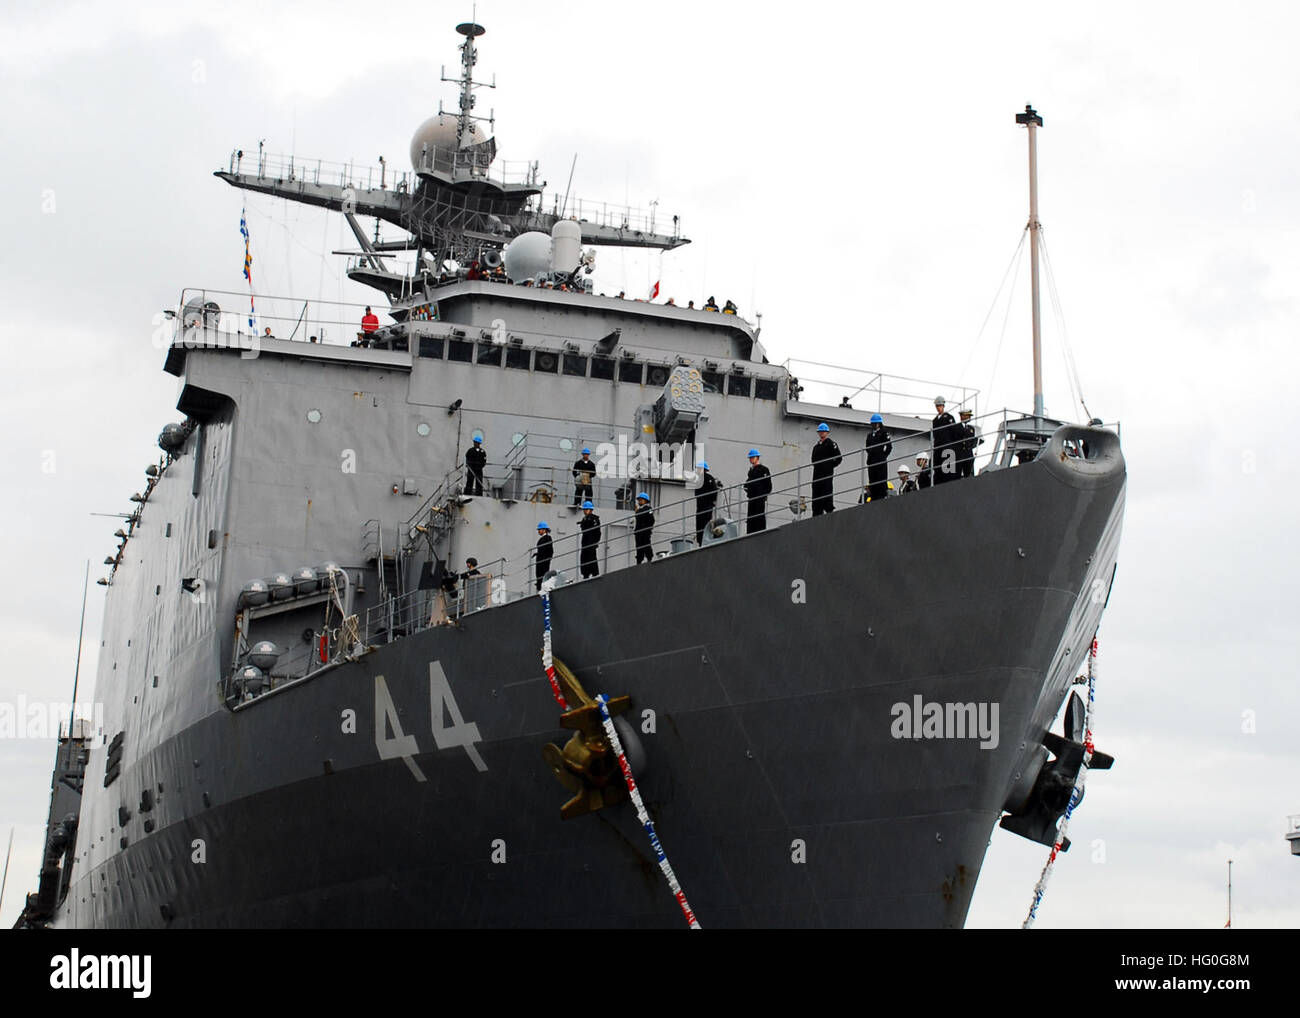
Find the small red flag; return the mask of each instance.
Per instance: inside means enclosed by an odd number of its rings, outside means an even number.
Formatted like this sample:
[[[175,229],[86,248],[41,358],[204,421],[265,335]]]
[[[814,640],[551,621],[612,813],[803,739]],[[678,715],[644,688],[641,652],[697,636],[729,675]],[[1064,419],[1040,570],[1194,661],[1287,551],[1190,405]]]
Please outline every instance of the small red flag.
[[[649,299],[652,300],[656,298],[659,294],[660,284],[657,279],[650,291]]]

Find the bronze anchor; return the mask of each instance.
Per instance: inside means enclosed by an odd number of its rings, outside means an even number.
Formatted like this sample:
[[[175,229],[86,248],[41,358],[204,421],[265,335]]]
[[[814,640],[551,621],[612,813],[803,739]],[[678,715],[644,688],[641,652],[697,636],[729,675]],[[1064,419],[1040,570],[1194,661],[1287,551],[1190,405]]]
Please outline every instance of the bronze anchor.
[[[567,702],[582,704],[561,715],[560,726],[575,731],[563,748],[554,743],[547,743],[542,750],[543,757],[561,784],[575,794],[561,808],[561,818],[567,820],[624,801],[628,795],[617,757],[606,738],[599,706],[586,692],[572,671],[557,658],[553,658],[556,675]],[[607,708],[612,718],[630,708],[630,697],[609,698]]]

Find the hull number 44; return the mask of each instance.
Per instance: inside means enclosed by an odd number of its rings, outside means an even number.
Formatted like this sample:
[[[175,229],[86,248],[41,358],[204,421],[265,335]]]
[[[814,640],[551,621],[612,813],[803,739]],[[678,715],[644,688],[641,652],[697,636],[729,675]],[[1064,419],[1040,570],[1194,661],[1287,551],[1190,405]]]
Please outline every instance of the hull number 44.
[[[462,746],[478,772],[484,772],[489,769],[475,746],[482,739],[476,723],[464,720],[441,664],[435,661],[429,664],[429,681],[431,732],[438,750]],[[420,752],[414,732],[405,734],[384,675],[375,675],[375,742],[380,759],[402,759],[418,782],[428,780],[414,758]]]

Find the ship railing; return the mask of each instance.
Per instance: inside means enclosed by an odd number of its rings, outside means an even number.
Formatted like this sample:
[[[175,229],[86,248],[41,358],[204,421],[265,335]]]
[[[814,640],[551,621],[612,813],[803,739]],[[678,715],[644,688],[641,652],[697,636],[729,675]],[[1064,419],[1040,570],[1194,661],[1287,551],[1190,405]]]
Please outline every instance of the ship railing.
[[[610,441],[603,431],[601,436],[530,431],[514,433],[505,458],[489,460],[484,473],[484,494],[493,498],[559,506],[574,504],[576,484],[572,469],[584,446],[595,448]],[[417,527],[429,527],[444,510],[447,502],[463,493],[466,485],[464,461],[444,475],[432,494],[425,498],[404,524],[408,540],[414,542],[418,535]],[[604,508],[631,509],[634,502],[636,479],[601,477],[598,473],[593,478],[591,499],[596,506]],[[467,449],[472,437],[461,444]]]
[[[397,171],[384,163],[378,166],[357,165],[354,161],[342,163],[316,159],[307,159],[300,156],[232,149],[227,168],[229,173],[249,176],[259,180],[276,182],[349,187],[359,190],[387,190],[401,193],[410,191],[414,187],[415,173],[408,170]]]
[[[251,295],[247,292],[188,287],[182,290],[179,303],[169,316],[173,330],[172,343],[182,339],[189,330],[199,328],[222,335],[244,337],[246,341],[265,339],[312,342],[350,345],[362,332],[361,321],[369,305],[379,317],[387,310],[386,306],[319,299],[314,300],[257,293]]]
[[[933,413],[933,399],[939,394],[947,399],[946,411],[956,417],[960,410],[967,409],[978,415],[978,389],[905,376],[890,375],[847,367],[789,358],[782,366],[789,374],[792,399],[865,411],[907,415]]]
[[[440,173],[452,177],[470,176],[505,187],[518,186],[537,187],[538,173],[538,163],[531,161],[512,161],[495,159],[495,147],[481,145],[463,149],[436,146],[423,148],[417,171]]]
[[[477,575],[467,576],[461,571],[455,570],[455,583],[438,583],[425,589],[416,589],[388,599],[367,609],[358,616],[359,642],[364,646],[370,647],[392,642],[433,625],[444,624],[496,604],[504,604],[508,598],[502,578],[506,565],[504,557],[479,563]]]
[[[555,219],[570,219],[605,229],[625,233],[655,234],[659,231],[675,239],[681,236],[680,216],[658,214],[657,206],[643,209],[622,205],[586,200],[553,192],[548,192],[535,198],[525,207],[523,228],[538,229],[550,233],[549,223]]]

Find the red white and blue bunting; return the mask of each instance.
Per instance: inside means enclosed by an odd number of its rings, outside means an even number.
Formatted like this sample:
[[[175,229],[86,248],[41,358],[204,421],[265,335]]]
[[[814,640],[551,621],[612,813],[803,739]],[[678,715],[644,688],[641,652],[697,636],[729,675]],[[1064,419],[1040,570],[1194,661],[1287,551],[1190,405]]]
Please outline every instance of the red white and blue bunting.
[[[1029,929],[1037,917],[1037,913],[1055,862],[1061,850],[1072,814],[1081,799],[1088,769],[1094,750],[1092,731],[1095,700],[1097,641],[1094,637],[1089,651],[1087,683],[1088,689],[1085,713],[1084,757],[1071,794],[1069,803],[1058,828],[1058,838],[1053,845],[1034,891],[1032,902],[1027,915],[1022,924],[1022,929]]]
[[[608,709],[608,697],[599,693],[596,698],[607,740],[615,753],[639,821],[647,834],[658,864],[690,928],[702,929],[674,873],[641,797],[624,749]],[[556,701],[565,712],[569,709],[556,677],[552,654],[550,593],[554,588],[554,579],[544,580],[541,589],[543,616],[543,664]]]

